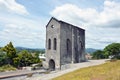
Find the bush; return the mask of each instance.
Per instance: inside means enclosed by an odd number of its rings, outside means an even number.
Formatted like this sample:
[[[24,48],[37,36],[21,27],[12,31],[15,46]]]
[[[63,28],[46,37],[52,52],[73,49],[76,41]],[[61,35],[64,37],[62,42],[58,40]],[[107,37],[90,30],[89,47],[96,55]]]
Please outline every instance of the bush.
[[[16,68],[8,64],[9,65],[5,65],[1,67],[0,68],[0,72],[8,71],[12,71],[16,70]]]
[[[29,73],[28,72],[27,77],[32,77],[33,73]]]
[[[120,59],[120,43],[114,43],[110,44],[104,48],[104,53],[109,56],[115,56],[112,58],[116,59]]]
[[[118,60],[116,59],[111,59],[110,62],[114,62]]]
[[[96,59],[104,59],[105,57],[104,52],[100,50],[96,50],[98,51],[93,52],[92,56],[94,56],[91,58]]]
[[[42,63],[39,63],[37,64],[33,66],[32,66],[31,70],[36,70],[41,69],[42,65]]]

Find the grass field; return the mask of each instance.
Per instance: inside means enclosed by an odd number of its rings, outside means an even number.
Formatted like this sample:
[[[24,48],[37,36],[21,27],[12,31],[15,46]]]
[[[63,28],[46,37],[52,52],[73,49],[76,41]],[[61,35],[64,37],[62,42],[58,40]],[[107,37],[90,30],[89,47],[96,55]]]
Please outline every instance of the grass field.
[[[120,80],[120,60],[116,60],[118,61],[105,62],[107,63],[101,65],[89,67],[80,69],[73,72],[71,72],[67,74],[63,75],[53,79],[51,80]]]

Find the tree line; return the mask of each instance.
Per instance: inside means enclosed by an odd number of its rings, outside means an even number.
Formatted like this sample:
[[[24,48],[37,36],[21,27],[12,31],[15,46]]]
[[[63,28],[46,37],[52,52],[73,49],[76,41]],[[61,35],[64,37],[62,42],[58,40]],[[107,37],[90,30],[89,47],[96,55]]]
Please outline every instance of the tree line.
[[[24,50],[17,52],[15,47],[13,46],[12,42],[9,42],[7,45],[1,48],[0,49],[0,66],[1,66],[9,64],[17,68],[19,67],[30,66],[32,64],[37,63],[41,63],[41,60],[39,58],[39,53],[30,54],[32,53],[30,53],[26,50]]]
[[[92,56],[94,56],[91,58],[96,59],[104,59],[108,58],[115,59],[120,59],[120,43],[112,43],[108,45],[102,50],[98,50],[94,52],[93,52]]]

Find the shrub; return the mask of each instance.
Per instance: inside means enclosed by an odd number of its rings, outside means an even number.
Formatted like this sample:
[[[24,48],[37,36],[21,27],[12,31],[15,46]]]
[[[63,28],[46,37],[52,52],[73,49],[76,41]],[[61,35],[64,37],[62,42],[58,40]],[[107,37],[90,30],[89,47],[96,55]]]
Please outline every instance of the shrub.
[[[16,68],[8,64],[9,65],[5,65],[1,67],[0,68],[0,72],[8,71],[12,71],[16,70]]]
[[[33,73],[29,73],[28,72],[27,77],[32,77]]]

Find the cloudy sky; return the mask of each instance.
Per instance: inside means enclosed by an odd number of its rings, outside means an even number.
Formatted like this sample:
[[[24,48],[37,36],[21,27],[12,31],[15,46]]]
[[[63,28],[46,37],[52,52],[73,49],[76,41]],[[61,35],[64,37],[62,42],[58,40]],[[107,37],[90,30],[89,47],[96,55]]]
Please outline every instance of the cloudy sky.
[[[102,49],[107,45],[114,42],[120,42],[120,1],[118,0],[0,0],[0,46],[5,46],[8,42],[12,41],[14,45],[15,46],[19,46],[31,48],[45,48],[45,26],[52,16],[64,21],[80,27],[86,30],[86,48],[91,48]]]

